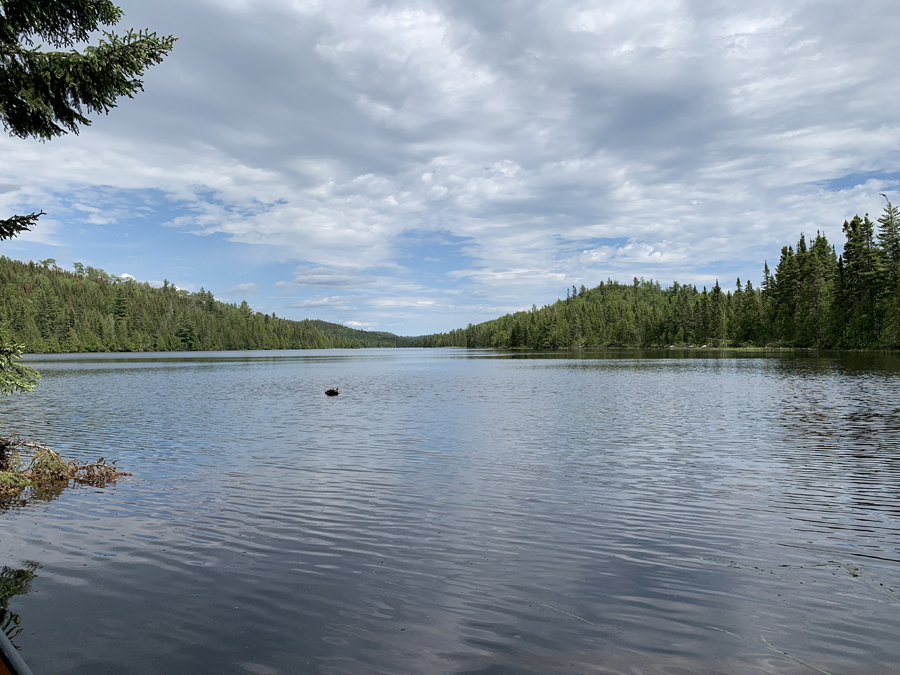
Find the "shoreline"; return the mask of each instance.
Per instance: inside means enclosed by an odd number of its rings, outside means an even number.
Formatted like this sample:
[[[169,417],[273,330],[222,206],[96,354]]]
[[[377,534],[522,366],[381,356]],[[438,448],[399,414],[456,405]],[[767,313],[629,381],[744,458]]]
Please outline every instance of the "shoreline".
[[[614,345],[606,346],[587,346],[552,348],[512,347],[463,347],[450,345],[438,347],[410,346],[384,347],[321,347],[189,350],[97,350],[24,352],[25,357],[82,354],[86,355],[95,354],[199,354],[257,352],[268,352],[272,353],[296,351],[310,352],[333,351],[365,351],[391,349],[406,350],[428,349],[443,350],[462,350],[531,353],[555,353],[617,351],[655,351],[727,352],[772,353],[793,352],[839,354],[844,353],[861,353],[900,354],[900,350],[888,348],[836,348],[822,347],[756,346],[661,345],[645,346]]]

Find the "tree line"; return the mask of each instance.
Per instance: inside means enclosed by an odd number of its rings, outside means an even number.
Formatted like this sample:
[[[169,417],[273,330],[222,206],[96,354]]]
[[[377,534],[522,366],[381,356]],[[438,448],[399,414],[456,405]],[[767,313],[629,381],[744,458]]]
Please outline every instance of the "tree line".
[[[19,262],[0,255],[0,331],[7,333],[13,343],[25,345],[25,352],[40,353],[69,352],[275,349],[390,347],[414,346],[414,340],[383,332],[368,332],[318,320],[295,321],[253,311],[246,301],[236,304],[217,301],[212,293],[203,289],[194,293],[179,289],[165,281],[162,289],[128,278],[115,277],[102,270],[76,263],[74,271],[63,270],[51,259],[39,262]]]
[[[571,287],[565,300],[463,328],[420,338],[422,347],[441,347],[560,349],[621,347],[703,346],[732,347],[742,346],[853,349],[900,348],[900,210],[889,201],[876,225],[867,215],[843,222],[845,240],[841,255],[821,232],[809,242],[803,234],[795,246],[784,246],[774,274],[765,263],[760,287],[737,280],[733,290],[724,290],[718,282],[710,289],[676,283],[663,289],[658,282],[635,278],[631,285],[609,280],[591,289]]]
[[[30,352],[137,351],[340,348],[353,347],[451,347],[551,349],[682,346],[835,348],[840,349],[900,348],[900,210],[889,202],[878,220],[856,216],[842,225],[845,239],[840,255],[822,232],[809,241],[803,234],[795,246],[785,246],[773,273],[765,263],[759,288],[738,279],[733,289],[723,289],[718,282],[710,289],[676,283],[665,289],[656,281],[635,278],[630,285],[608,280],[591,289],[571,287],[564,300],[452,331],[420,337],[400,337],[389,333],[362,331],[318,320],[294,321],[253,311],[246,301],[239,304],[222,303],[206,290],[190,293],[165,282],[162,289],[76,263],[72,272],[59,268],[52,259],[25,263],[0,256],[0,331]]]

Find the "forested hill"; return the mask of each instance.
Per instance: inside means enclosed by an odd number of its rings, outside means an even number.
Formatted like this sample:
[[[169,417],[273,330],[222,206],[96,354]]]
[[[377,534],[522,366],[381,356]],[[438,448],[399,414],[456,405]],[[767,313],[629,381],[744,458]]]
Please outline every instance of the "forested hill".
[[[635,279],[631,285],[609,281],[592,288],[570,289],[565,300],[442,334],[422,337],[422,346],[442,347],[446,346],[550,349],[622,346],[651,347],[675,345],[812,347],[819,348],[900,348],[900,212],[889,203],[877,224],[866,217],[843,223],[846,240],[840,255],[821,233],[809,243],[802,235],[796,246],[785,246],[773,275],[765,264],[760,288],[737,280],[733,291],[721,288],[718,281],[710,290],[676,284],[663,289],[658,282]]]
[[[416,340],[382,332],[369,332],[316,320],[293,321],[253,311],[245,301],[238,305],[219,302],[207,291],[189,293],[166,283],[161,289],[131,279],[115,277],[101,270],[76,264],[75,272],[60,269],[53,260],[24,263],[0,256],[0,327],[6,330],[16,343],[24,343],[28,352],[140,351],[393,347],[415,346]]]

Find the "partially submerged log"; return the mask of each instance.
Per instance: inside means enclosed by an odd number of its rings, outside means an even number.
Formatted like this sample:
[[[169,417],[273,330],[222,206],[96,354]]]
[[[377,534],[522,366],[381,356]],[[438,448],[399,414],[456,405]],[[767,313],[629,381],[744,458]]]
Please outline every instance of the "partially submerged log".
[[[67,459],[52,449],[30,440],[14,438],[0,438],[0,498],[16,495],[28,488],[45,488],[55,486],[66,486],[70,482],[102,487],[124,475],[131,475],[118,469],[115,461],[107,463],[103,457],[92,463],[87,463],[74,459]],[[22,458],[23,451],[26,455],[26,459]]]

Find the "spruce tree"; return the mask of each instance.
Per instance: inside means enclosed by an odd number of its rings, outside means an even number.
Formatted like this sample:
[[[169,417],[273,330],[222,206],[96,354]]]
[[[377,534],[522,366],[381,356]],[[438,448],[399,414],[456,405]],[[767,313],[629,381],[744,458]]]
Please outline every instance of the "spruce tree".
[[[780,261],[776,268],[773,280],[772,302],[773,326],[775,338],[785,344],[793,346],[795,329],[794,322],[800,278],[800,272],[799,265],[792,246],[786,246],[782,248]]]
[[[121,96],[131,97],[142,88],[141,77],[147,67],[159,63],[172,48],[175,40],[172,36],[158,37],[154,32],[129,30],[122,35],[106,32],[96,46],[87,46],[80,52],[69,48],[87,42],[100,27],[116,25],[122,17],[122,11],[109,0],[2,0],[0,19],[0,120],[11,135],[23,138],[32,137],[45,140],[70,132],[78,134],[79,125],[91,125],[86,113],[108,113]],[[47,45],[68,51],[44,50],[43,45]]]
[[[140,78],[146,68],[159,62],[172,48],[175,40],[173,36],[160,37],[148,31],[128,31],[121,36],[107,31],[96,46],[88,46],[79,52],[71,47],[86,42],[103,26],[112,26],[122,18],[122,10],[108,0],[0,0],[0,122],[11,136],[45,141],[69,132],[78,133],[80,125],[91,125],[87,114],[108,112],[122,96],[131,97],[143,87]],[[0,390],[4,393],[34,389],[36,380],[31,369],[16,363],[22,346],[9,341],[0,331]],[[9,239],[33,227],[43,211],[0,220],[0,240]]]
[[[883,277],[881,307],[880,315],[884,318],[881,339],[883,346],[894,347],[900,346],[900,209],[892,204],[886,195],[882,195],[888,201],[879,220],[878,236],[883,262]]]
[[[147,67],[159,63],[172,48],[176,39],[172,36],[158,37],[154,32],[129,30],[122,35],[106,32],[97,45],[85,47],[81,52],[71,49],[74,45],[86,42],[103,26],[112,26],[122,18],[122,11],[109,0],[0,0],[0,122],[9,135],[46,141],[69,132],[78,134],[80,125],[90,126],[91,121],[85,114],[110,112],[119,97],[131,97],[142,88],[141,77]],[[12,238],[34,226],[43,211],[0,220],[0,240]],[[46,50],[43,45],[50,45],[57,50]]]
[[[823,234],[817,232],[817,237],[807,252],[801,272],[802,276],[795,323],[795,345],[800,346],[824,346],[832,300],[836,262],[832,248]]]
[[[847,329],[847,339],[855,346],[865,347],[874,345],[877,341],[880,323],[878,298],[880,294],[882,263],[881,255],[875,239],[874,224],[867,215],[863,218],[856,216],[850,221],[845,221],[843,228],[846,238],[843,257],[844,269],[844,295]]]

